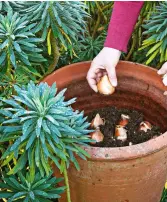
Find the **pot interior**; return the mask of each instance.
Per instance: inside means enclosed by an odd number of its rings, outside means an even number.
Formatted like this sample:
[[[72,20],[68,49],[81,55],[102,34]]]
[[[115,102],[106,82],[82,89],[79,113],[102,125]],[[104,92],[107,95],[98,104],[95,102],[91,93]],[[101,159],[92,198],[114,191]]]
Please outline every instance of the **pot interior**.
[[[118,81],[119,85],[116,90],[114,94],[107,96],[101,95],[98,93],[94,93],[90,88],[86,80],[85,79],[76,81],[71,83],[67,85],[68,91],[67,89],[66,98],[69,99],[77,96],[77,102],[73,105],[74,109],[84,110],[87,116],[92,110],[112,106],[119,108],[123,108],[136,110],[143,113],[145,120],[147,120],[153,124],[159,126],[163,134],[167,129],[167,104],[165,98],[163,100],[163,91],[157,87],[149,85],[143,81],[135,80],[134,78],[130,78],[126,79],[125,77],[123,78],[118,77]]]

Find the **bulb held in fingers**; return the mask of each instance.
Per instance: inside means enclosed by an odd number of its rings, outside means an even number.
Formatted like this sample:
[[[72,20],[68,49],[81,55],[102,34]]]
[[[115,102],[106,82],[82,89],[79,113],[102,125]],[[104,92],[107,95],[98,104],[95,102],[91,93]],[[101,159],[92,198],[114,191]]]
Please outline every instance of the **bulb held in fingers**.
[[[95,131],[90,134],[91,138],[97,142],[91,142],[91,144],[95,144],[103,141],[104,137],[104,136],[100,130],[101,129],[96,129]]]
[[[104,75],[100,80],[97,85],[98,90],[101,94],[108,95],[113,94],[115,91],[115,87],[112,86],[107,75]]]
[[[100,116],[99,114],[96,114],[95,118],[92,120],[91,125],[92,128],[97,128],[101,125],[104,125],[104,121],[103,120]]]

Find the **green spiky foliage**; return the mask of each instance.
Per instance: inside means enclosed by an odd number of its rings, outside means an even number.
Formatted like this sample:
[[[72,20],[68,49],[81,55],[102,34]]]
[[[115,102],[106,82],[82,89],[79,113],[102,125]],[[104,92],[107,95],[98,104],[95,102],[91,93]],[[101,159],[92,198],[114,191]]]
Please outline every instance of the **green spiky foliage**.
[[[13,74],[10,75],[10,76],[6,74],[0,72],[0,93],[1,97],[9,98],[15,93],[14,90],[13,86],[16,84],[20,86],[25,85],[31,80],[35,82],[36,83],[38,83],[38,79],[42,78],[42,75],[34,68],[30,66],[26,67],[28,66],[21,64],[23,65],[18,65]]]
[[[42,30],[42,38],[46,38],[49,27],[50,28],[52,29],[54,37],[58,38],[65,47],[67,43],[71,43],[71,40],[77,40],[79,33],[80,35],[84,32],[85,28],[85,22],[84,18],[88,16],[86,12],[85,11],[86,7],[84,3],[80,2],[72,2],[64,1],[60,2],[52,1],[36,1],[32,2],[18,2],[18,5],[23,5],[24,9],[20,10],[19,13],[25,15],[25,12],[28,16],[28,19],[32,22],[36,22],[38,23],[36,27],[35,28],[35,32],[40,32],[38,31]]]
[[[52,202],[53,199],[60,198],[60,194],[64,191],[65,187],[56,187],[56,184],[62,180],[61,178],[56,178],[51,176],[51,174],[48,176],[41,177],[40,173],[37,173],[33,181],[30,180],[29,174],[25,169],[21,172],[18,172],[18,174],[9,176],[4,172],[2,173],[2,177],[0,181],[0,199],[4,198],[8,200],[8,202],[16,201],[17,202]]]
[[[73,62],[77,62],[87,60],[85,61],[92,60],[93,60],[102,49],[104,45],[104,42],[106,37],[106,33],[104,33],[100,35],[96,38],[94,40],[93,38],[89,36],[82,40],[78,41],[74,47],[74,49],[77,54],[77,58],[74,58]]]
[[[15,68],[19,65],[18,64],[22,63],[28,66],[42,62],[46,61],[40,53],[42,50],[38,48],[37,47],[37,43],[41,42],[42,41],[40,38],[36,38],[32,30],[36,25],[35,23],[29,24],[29,23],[26,16],[22,17],[19,16],[18,13],[12,13],[14,12],[10,9],[7,14],[7,16],[0,15],[0,64],[1,68],[0,69],[1,71],[5,69],[8,75],[10,75],[13,67]]]
[[[103,31],[106,31],[108,26],[109,21],[110,19],[113,6],[114,2],[112,1],[86,1],[85,4],[87,5],[88,9],[88,13],[90,14],[91,18],[91,19],[87,21],[87,28],[89,35],[90,36],[94,39],[98,37],[99,35],[103,34]]]
[[[44,77],[54,71],[59,59],[60,54],[59,47],[65,51],[69,50],[74,56],[75,54],[73,47],[73,42],[78,40],[79,38],[83,37],[83,33],[86,31],[85,26],[86,22],[85,21],[88,16],[86,9],[86,5],[81,2],[74,2],[62,1],[58,2],[54,1],[35,1],[33,2],[16,2],[19,8],[14,8],[20,15],[25,16],[25,12],[28,17],[29,22],[33,23],[37,23],[33,30],[34,32],[44,40],[45,45],[48,49],[48,54],[46,56],[51,63],[49,64],[47,69],[44,73]],[[23,7],[21,10],[19,6]]]
[[[160,63],[161,63],[167,60],[167,18],[166,20],[167,14],[167,2],[161,2],[159,6],[157,6],[155,11],[151,13],[150,19],[145,21],[145,25],[142,26],[147,30],[142,34],[148,35],[147,36],[147,37],[143,42],[143,44],[141,50],[144,49],[148,49],[148,51],[146,55],[147,59],[146,64],[150,64],[154,59],[159,58]]]
[[[146,39],[146,36],[143,35],[144,30],[143,26],[142,26],[145,20],[149,20],[150,19],[150,15],[156,10],[156,6],[160,4],[159,3],[158,1],[146,1],[148,2],[144,2],[144,4],[142,8],[136,24],[131,38],[128,46],[128,50],[127,54],[122,54],[122,59],[128,60],[140,63],[144,63],[146,59],[145,54],[146,56],[148,50],[140,51],[141,45],[142,45],[142,41]]]
[[[84,39],[79,40],[73,47],[74,51],[76,54],[77,55],[73,56],[73,53],[69,51],[70,52],[64,52],[62,56],[60,56],[58,66],[63,66],[67,65],[67,60],[68,62],[68,64],[78,62],[93,60],[93,59],[100,51],[103,47],[105,38],[106,37],[106,33],[104,33],[98,36],[98,37],[94,39],[90,36],[88,36]]]
[[[64,101],[64,94],[66,89],[56,94],[57,90],[55,83],[51,88],[45,82],[37,85],[31,82],[26,86],[21,87],[15,86],[15,88],[17,95],[8,100],[1,100],[5,103],[11,106],[0,111],[1,114],[5,115],[6,120],[3,123],[1,129],[3,132],[0,142],[6,141],[6,138],[11,139],[16,138],[16,139],[3,155],[1,159],[10,158],[10,155],[14,155],[18,161],[17,163],[8,174],[15,174],[20,170],[28,163],[32,172],[34,169],[34,165],[38,167],[43,176],[45,172],[49,174],[51,167],[48,161],[52,160],[62,172],[64,169],[65,165],[69,166],[70,161],[74,163],[78,170],[79,166],[73,153],[78,154],[81,158],[86,159],[87,153],[79,146],[91,141],[90,140],[87,135],[90,131],[88,130],[89,124],[84,117],[83,112],[74,111],[70,105],[74,103],[76,99],[72,99],[68,101]]]
[[[67,198],[68,202],[71,202],[67,171],[66,169],[69,167],[71,161],[79,171],[79,165],[75,157],[77,155],[85,160],[89,155],[80,146],[92,141],[87,134],[91,132],[88,128],[90,124],[86,121],[87,117],[84,118],[84,112],[74,111],[71,106],[75,101],[75,98],[65,102],[64,92],[65,94],[66,88],[58,93],[57,92],[56,84],[53,84],[50,88],[46,83],[42,83],[35,85],[32,81],[26,86],[20,87],[16,85],[14,87],[17,95],[12,96],[12,98],[7,100],[1,99],[1,101],[10,106],[1,110],[0,109],[0,114],[5,116],[5,120],[0,128],[2,135],[0,138],[0,143],[3,143],[7,141],[11,142],[6,151],[2,154],[1,160],[3,160],[2,167],[10,164],[11,170],[6,174],[13,175],[17,173],[25,167],[29,167],[31,175],[30,176],[31,181],[34,180],[36,168],[39,169],[41,176],[48,175],[51,171],[52,163],[53,161],[60,170],[60,172],[64,174],[65,182],[67,189]]]
[[[1,14],[5,14],[11,9],[16,7],[17,9],[18,6],[21,7],[18,5],[17,4],[17,3],[13,1],[1,1],[0,4],[0,12]]]
[[[102,1],[101,2],[95,1],[94,2],[86,1],[85,3],[87,7],[87,12],[89,13],[90,17],[86,22],[86,30],[88,30],[84,33],[84,37],[80,38],[73,45],[73,51],[72,53],[71,48],[69,45],[66,52],[64,49],[60,49],[60,57],[59,61],[58,66],[59,67],[76,62],[91,60],[98,54],[103,47],[106,36],[106,33],[108,25],[111,15],[113,4],[113,2],[107,1],[106,2]]]

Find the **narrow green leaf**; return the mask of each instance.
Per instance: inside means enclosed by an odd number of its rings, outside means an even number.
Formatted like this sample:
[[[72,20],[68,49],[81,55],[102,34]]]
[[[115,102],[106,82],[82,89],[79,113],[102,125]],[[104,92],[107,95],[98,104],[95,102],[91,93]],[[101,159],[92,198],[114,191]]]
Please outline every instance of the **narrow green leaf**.
[[[39,154],[40,150],[40,146],[39,139],[38,139],[36,144],[35,155],[35,162],[37,167],[39,167],[40,162],[40,158]]]
[[[19,44],[15,41],[13,43],[14,47],[17,52],[21,52],[21,49]]]
[[[44,118],[40,117],[37,122],[36,129],[36,133],[37,137],[39,137],[41,133],[41,128],[43,120],[43,119]]]
[[[0,65],[5,61],[6,57],[6,52],[4,50],[0,57]]]
[[[25,151],[20,157],[17,163],[7,174],[9,175],[17,173],[18,171],[23,169],[27,161],[27,155]]]
[[[35,176],[35,147],[32,148],[34,149],[30,148],[28,151],[28,158],[30,170],[30,182],[33,183]]]
[[[44,116],[52,123],[57,126],[59,126],[59,124],[52,116],[48,115]]]

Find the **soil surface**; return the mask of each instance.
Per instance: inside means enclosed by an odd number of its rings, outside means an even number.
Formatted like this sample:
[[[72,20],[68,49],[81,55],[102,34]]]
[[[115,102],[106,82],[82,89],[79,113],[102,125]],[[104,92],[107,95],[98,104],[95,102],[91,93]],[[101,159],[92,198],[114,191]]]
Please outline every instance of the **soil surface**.
[[[142,121],[151,121],[149,120],[144,120],[144,118],[143,114],[137,111],[124,109],[118,109],[115,107],[107,107],[109,108],[104,108],[96,110],[92,112],[88,115],[88,121],[91,122],[98,112],[99,116],[105,120],[105,125],[99,127],[104,136],[104,141],[90,146],[103,147],[118,147],[129,146],[129,143],[133,145],[138,144],[144,142],[161,135],[160,128],[156,126],[152,126],[151,130],[147,130],[147,132],[141,131],[139,131],[139,126]],[[121,114],[129,115],[130,118],[128,124],[124,127],[127,131],[127,139],[126,141],[118,140],[115,136],[115,129],[117,124],[118,126],[119,121],[121,118]]]

